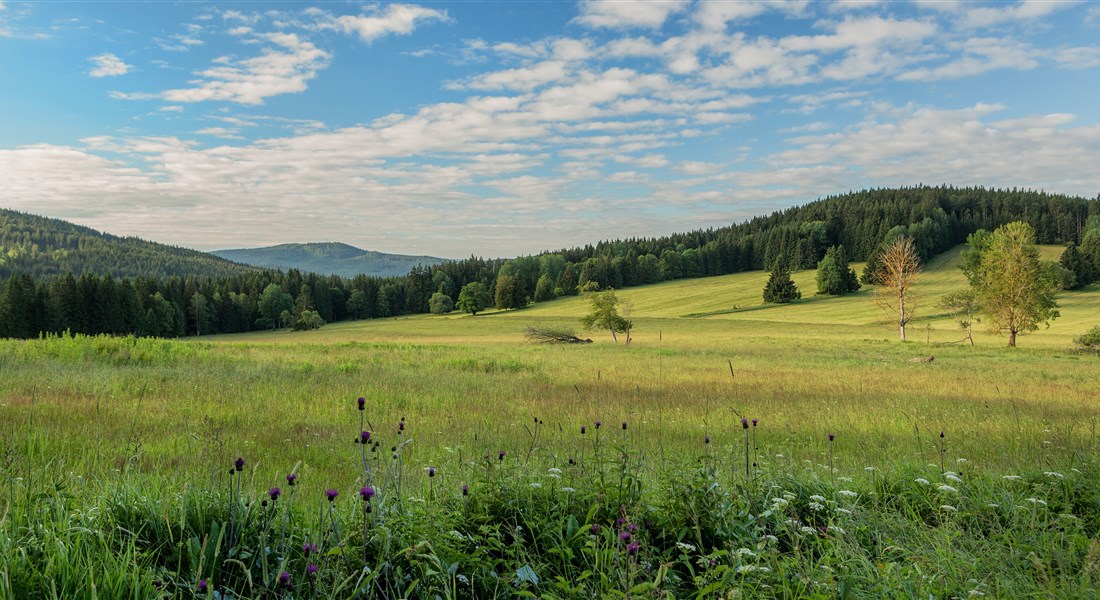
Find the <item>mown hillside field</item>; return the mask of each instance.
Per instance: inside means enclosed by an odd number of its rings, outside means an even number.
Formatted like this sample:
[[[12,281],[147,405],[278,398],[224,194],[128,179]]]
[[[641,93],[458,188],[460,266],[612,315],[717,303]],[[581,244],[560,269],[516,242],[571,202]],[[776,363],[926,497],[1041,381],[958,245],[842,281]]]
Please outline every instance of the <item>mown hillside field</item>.
[[[64,338],[0,342],[1,504],[0,597],[206,597],[214,591],[235,597],[507,597],[518,593],[541,597],[966,597],[1089,597],[1100,583],[1100,489],[1096,459],[1100,390],[1099,357],[1074,351],[1072,338],[1100,323],[1100,284],[1059,295],[1061,317],[1012,348],[980,327],[973,349],[936,301],[964,284],[956,249],[929,262],[918,286],[918,315],[904,344],[881,320],[867,290],[840,298],[814,296],[813,270],[793,274],[805,298],[789,305],[761,305],[762,271],[670,282],[620,291],[636,324],[629,347],[593,330],[591,345],[538,345],[524,340],[528,325],[573,327],[587,308],[583,296],[543,302],[522,310],[344,322],[308,332],[283,331],[187,339]],[[369,515],[357,494],[368,484],[376,494]],[[258,508],[272,486],[281,486],[282,498]],[[319,542],[323,558],[310,558],[300,547]],[[371,445],[353,444],[362,430],[371,432]],[[229,474],[238,455],[246,461],[240,475]],[[277,579],[284,570],[297,586],[293,591]],[[291,470],[300,477],[291,489],[284,478]],[[1044,258],[1056,258],[1060,248],[1045,247]],[[741,418],[759,421],[743,430]]]

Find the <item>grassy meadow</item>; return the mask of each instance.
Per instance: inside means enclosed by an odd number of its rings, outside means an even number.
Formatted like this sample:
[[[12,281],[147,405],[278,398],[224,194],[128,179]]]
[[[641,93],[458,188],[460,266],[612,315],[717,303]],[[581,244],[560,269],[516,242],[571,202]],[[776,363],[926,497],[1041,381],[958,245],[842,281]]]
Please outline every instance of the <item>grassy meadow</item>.
[[[881,320],[868,289],[840,298],[814,296],[814,271],[793,274],[804,299],[786,306],[760,305],[765,272],[676,281],[618,292],[630,305],[636,329],[629,347],[595,330],[592,345],[532,345],[522,335],[528,325],[574,327],[587,308],[583,297],[564,298],[519,310],[339,323],[311,332],[282,331],[182,340],[68,338],[0,343],[0,598],[143,597],[790,597],[1095,597],[1100,583],[1100,471],[1096,459],[1100,390],[1099,357],[1072,351],[1072,338],[1100,323],[1100,287],[1060,294],[1061,319],[1020,339],[1017,350],[977,325],[976,348],[959,342],[964,335],[936,303],[942,295],[965,286],[956,249],[931,261],[918,286],[918,313],[905,344]],[[365,485],[378,494],[367,504],[356,497]],[[284,495],[259,508],[273,485]],[[372,432],[371,444],[353,444],[362,430]],[[247,461],[238,475],[229,473],[238,455]],[[322,547],[312,558],[301,547],[313,541]],[[743,430],[742,417],[760,422]]]

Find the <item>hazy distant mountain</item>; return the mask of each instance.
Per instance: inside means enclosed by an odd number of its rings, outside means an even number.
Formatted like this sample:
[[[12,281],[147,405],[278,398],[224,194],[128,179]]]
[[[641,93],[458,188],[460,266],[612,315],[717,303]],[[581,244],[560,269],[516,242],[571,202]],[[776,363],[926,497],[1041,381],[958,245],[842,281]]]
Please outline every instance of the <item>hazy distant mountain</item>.
[[[285,244],[262,248],[217,250],[211,254],[233,261],[260,267],[286,270],[294,268],[304,272],[313,272],[321,274],[333,274],[350,278],[360,274],[384,277],[406,275],[415,265],[433,265],[443,262],[443,259],[427,256],[414,256],[382,253],[360,249],[344,243],[325,242],[317,243]]]
[[[256,271],[254,267],[236,263],[202,252],[148,241],[133,237],[118,237],[66,221],[0,208],[0,281],[15,273],[26,274],[34,278],[47,278],[63,274],[82,275],[110,275],[114,277],[223,277]]]

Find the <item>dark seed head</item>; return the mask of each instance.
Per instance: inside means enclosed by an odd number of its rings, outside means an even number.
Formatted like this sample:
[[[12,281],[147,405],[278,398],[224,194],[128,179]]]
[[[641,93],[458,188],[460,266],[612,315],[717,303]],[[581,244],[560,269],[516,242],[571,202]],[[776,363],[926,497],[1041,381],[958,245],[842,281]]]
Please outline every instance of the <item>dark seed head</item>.
[[[461,490],[462,488],[462,495],[464,496],[468,496],[469,494],[469,490],[468,486],[469,485],[463,484]]]
[[[500,450],[498,456],[498,460],[503,461],[503,458],[504,460],[506,454],[504,450]]]
[[[627,553],[631,555],[637,554],[640,546],[637,542],[632,542],[627,545]]]
[[[624,421],[622,423],[622,430],[627,430],[627,423],[628,422]]]
[[[437,470],[433,467],[429,467],[427,470],[429,478],[430,477],[434,477]]]
[[[200,579],[197,584],[196,588],[199,593],[207,593],[208,585],[206,579]]]
[[[595,422],[595,426],[597,429],[601,428],[602,424],[602,422],[601,421],[597,421]]]
[[[752,425],[755,427],[756,427],[758,423],[758,419],[757,418],[753,418],[751,421]]]
[[[835,434],[831,432],[828,434],[828,438],[830,442],[834,441],[835,437]]]
[[[234,462],[234,469],[238,472],[242,471],[245,465],[245,461],[242,457],[238,457]]]
[[[324,492],[329,501],[332,502],[335,500],[339,492],[335,489],[329,489]]]
[[[743,429],[748,429],[749,425],[748,419],[747,418],[743,418],[742,417],[741,422]]]
[[[290,473],[286,475],[286,479],[288,486],[294,486],[298,477],[297,473]]]
[[[366,401],[364,397],[359,397],[357,400],[358,410],[363,411],[365,408],[365,403]]]
[[[709,444],[710,443],[710,439],[709,435],[705,435],[704,442],[705,444]]]
[[[580,432],[583,436],[586,432],[586,426],[584,425],[583,424],[580,428]]]
[[[943,431],[941,431],[939,435],[939,436],[941,439],[945,437],[945,435]]]
[[[599,524],[592,524],[590,528],[590,532],[594,535],[598,535],[601,529]]]

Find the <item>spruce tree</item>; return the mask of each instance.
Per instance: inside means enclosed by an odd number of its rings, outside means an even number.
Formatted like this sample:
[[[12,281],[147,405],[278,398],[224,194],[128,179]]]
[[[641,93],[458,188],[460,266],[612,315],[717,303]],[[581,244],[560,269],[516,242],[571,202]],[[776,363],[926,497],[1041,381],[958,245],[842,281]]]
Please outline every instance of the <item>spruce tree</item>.
[[[763,297],[765,303],[788,303],[801,298],[801,294],[791,278],[789,272],[786,268],[781,259],[777,259],[773,263],[772,269],[767,283],[764,288]]]

